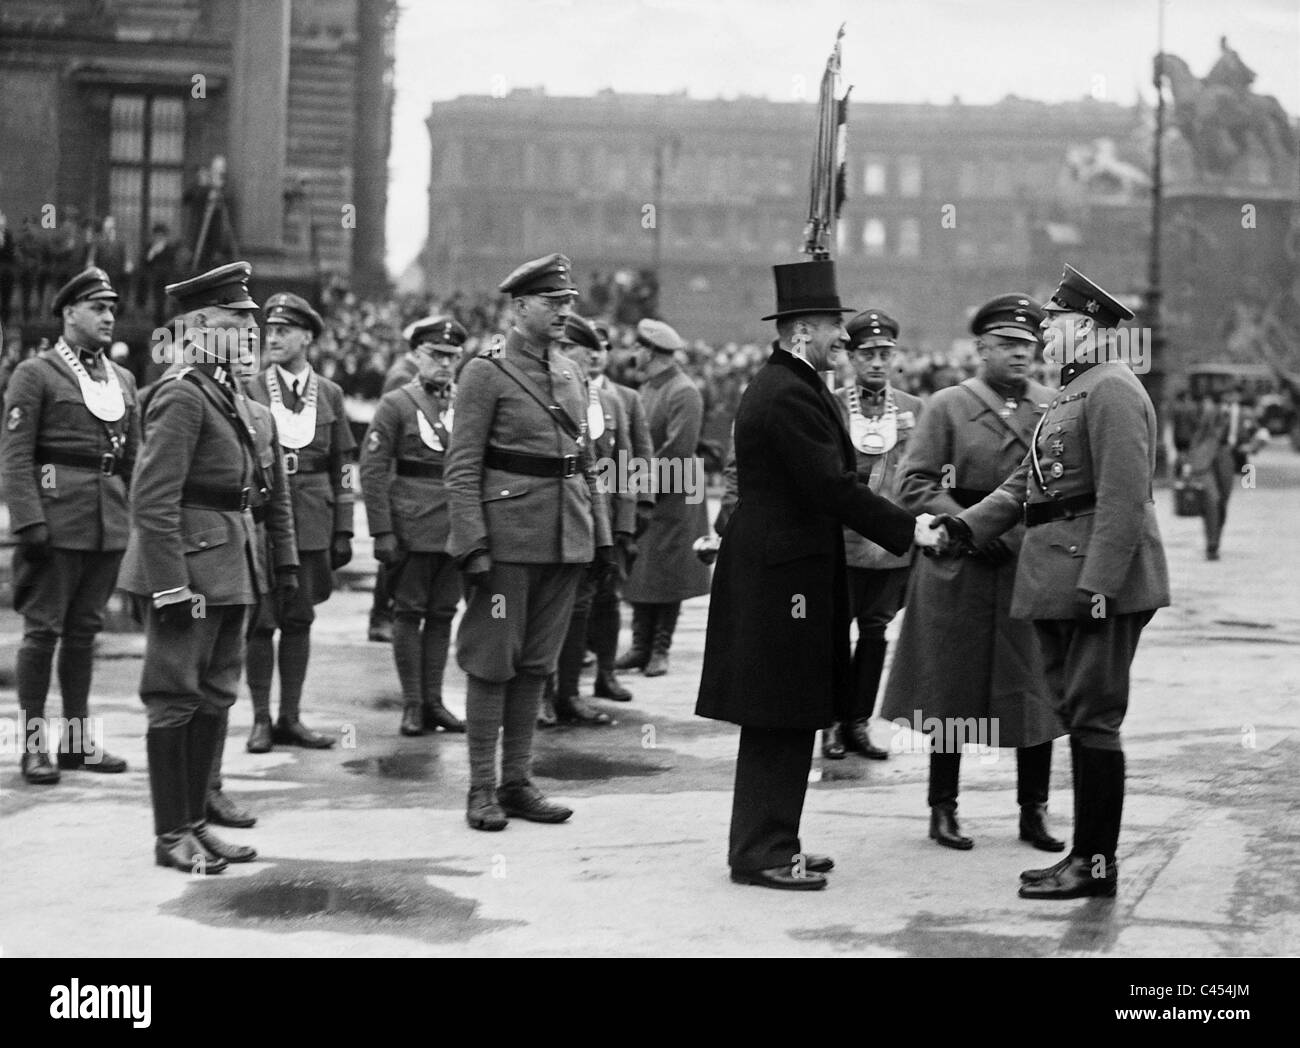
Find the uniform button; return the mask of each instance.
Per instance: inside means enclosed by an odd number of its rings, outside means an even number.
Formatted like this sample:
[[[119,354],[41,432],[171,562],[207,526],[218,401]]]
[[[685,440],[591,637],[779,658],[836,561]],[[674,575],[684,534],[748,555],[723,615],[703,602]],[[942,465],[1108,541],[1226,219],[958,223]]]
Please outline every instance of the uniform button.
[[[1050,407],[1053,408],[1057,407],[1058,403],[1059,402],[1055,400],[1051,402]]]
[[[205,540],[201,540],[199,543],[200,548],[201,547],[206,547],[209,543]]]
[[[503,489],[500,493],[501,496],[507,496],[509,493],[508,489]]]
[[[1075,553],[1079,550],[1077,545],[1072,545],[1068,547],[1070,553]]]

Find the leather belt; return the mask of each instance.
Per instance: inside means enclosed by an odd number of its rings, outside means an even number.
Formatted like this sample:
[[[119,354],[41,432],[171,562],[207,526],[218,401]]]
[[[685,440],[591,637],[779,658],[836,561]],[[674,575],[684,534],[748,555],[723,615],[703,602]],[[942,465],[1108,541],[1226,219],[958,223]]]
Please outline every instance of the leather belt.
[[[100,455],[65,452],[37,447],[35,458],[40,464],[50,464],[92,470],[107,476],[120,474],[122,462],[113,452],[106,452]]]
[[[1050,502],[1025,503],[1024,508],[1024,522],[1027,527],[1034,527],[1064,518],[1072,518],[1080,511],[1092,508],[1096,503],[1096,494],[1092,491]]]
[[[207,509],[226,512],[250,510],[252,489],[248,487],[237,489],[216,488],[198,484],[187,484],[182,488],[181,503],[191,508]]]
[[[329,471],[328,459],[310,458],[304,461],[296,449],[290,449],[283,452],[286,475],[294,475],[318,473],[325,473]]]
[[[961,488],[953,488],[947,492],[962,508],[968,508],[978,503],[991,494],[991,491],[985,491]]]
[[[484,464],[489,467],[530,476],[549,478],[567,478],[575,476],[579,473],[579,458],[576,454],[559,457],[541,456],[511,451],[489,446],[484,453]]]
[[[433,479],[442,479],[444,471],[443,463],[415,461],[399,459],[396,464],[396,472],[398,476],[407,477]]]

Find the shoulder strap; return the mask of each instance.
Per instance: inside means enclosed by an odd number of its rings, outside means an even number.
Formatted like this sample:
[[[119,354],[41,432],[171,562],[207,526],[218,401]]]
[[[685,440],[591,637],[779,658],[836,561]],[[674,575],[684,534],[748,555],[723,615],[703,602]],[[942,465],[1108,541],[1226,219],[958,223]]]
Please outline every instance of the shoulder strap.
[[[224,397],[214,392],[210,387],[210,380],[205,379],[200,371],[192,370],[184,373],[180,377],[197,387],[204,396],[230,423],[242,445],[249,454],[255,481],[259,489],[266,493],[270,492],[272,488],[260,465],[258,452],[250,432],[239,416],[233,402],[227,403]]]
[[[1019,430],[1011,423],[1010,419],[1001,415],[1006,406],[1001,403],[988,385],[977,377],[970,377],[959,384],[985,407],[989,409],[1018,442],[1024,445],[1025,439]]]
[[[555,423],[572,439],[581,444],[584,429],[563,408],[555,404],[547,404],[546,400],[537,384],[515,364],[494,356],[485,356],[483,358],[498,368],[518,385],[550,415]]]

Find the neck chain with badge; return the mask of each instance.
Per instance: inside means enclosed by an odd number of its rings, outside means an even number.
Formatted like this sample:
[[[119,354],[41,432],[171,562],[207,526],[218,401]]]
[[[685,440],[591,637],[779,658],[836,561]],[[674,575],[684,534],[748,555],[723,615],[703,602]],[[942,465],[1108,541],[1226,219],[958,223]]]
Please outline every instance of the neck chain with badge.
[[[455,388],[453,383],[447,387],[446,408],[437,411],[436,420],[431,422],[420,408],[416,409],[417,423],[422,443],[432,451],[444,452],[449,443],[454,420],[454,400]],[[430,393],[417,378],[417,383],[423,392]]]
[[[597,386],[594,381],[589,384],[589,401],[587,414],[588,432],[590,439],[594,440],[598,439],[604,434],[606,427],[604,411],[599,399]]]
[[[60,356],[73,372],[78,382],[85,405],[95,417],[106,423],[118,421],[124,416],[126,407],[120,383],[115,369],[107,359],[103,361],[106,377],[104,381],[97,381],[91,377],[77,354],[61,337],[55,347]]]
[[[870,455],[882,455],[893,449],[898,440],[897,411],[891,386],[886,385],[884,410],[879,418],[870,418],[862,410],[859,384],[855,383],[849,388],[848,401],[850,417],[850,434],[853,445],[861,452]]]
[[[285,405],[276,365],[267,369],[266,378],[271,412],[276,421],[281,447],[296,451],[310,444],[315,437],[317,416],[318,378],[314,371],[308,366],[306,387],[295,410],[291,410]]]

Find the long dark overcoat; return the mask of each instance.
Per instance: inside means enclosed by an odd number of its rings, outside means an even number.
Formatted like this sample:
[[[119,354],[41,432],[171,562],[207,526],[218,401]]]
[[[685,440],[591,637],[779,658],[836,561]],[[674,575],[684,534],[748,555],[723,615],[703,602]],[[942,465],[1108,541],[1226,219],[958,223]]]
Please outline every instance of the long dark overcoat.
[[[696,714],[748,726],[815,731],[844,713],[850,692],[849,611],[842,526],[847,525],[898,555],[912,545],[914,517],[873,493],[857,476],[854,452],[835,400],[812,368],[778,347],[772,356],[746,389],[734,424],[739,503],[726,525],[713,578],[704,661]]]

